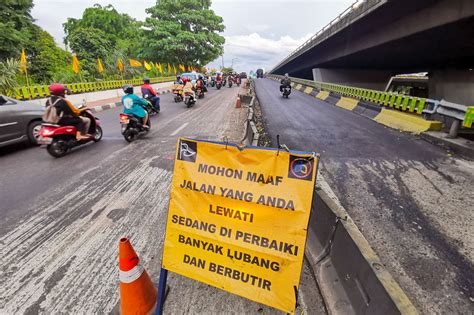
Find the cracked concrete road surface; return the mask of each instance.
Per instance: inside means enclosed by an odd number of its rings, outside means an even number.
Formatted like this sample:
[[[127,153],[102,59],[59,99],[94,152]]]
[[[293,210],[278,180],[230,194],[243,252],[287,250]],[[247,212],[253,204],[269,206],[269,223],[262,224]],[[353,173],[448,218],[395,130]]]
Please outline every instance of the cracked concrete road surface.
[[[256,90],[262,109],[268,133],[275,145],[276,135],[280,134],[280,141],[292,149],[321,152],[321,172],[353,219],[393,276],[400,284],[420,312],[426,314],[474,314],[474,204],[474,163],[448,156],[447,152],[426,142],[418,137],[387,128],[357,114],[318,100],[311,96],[294,90],[288,99],[281,99],[277,82],[266,79],[257,79]]]
[[[175,104],[171,94],[162,96],[162,112],[152,119],[152,129],[146,137],[128,145],[121,135],[118,115],[121,109],[117,108],[99,113],[105,135],[101,142],[78,148],[63,158],[53,159],[43,148],[18,146],[0,149],[0,206],[2,219],[0,225],[0,256],[1,268],[0,289],[0,314],[95,314],[110,313],[117,309],[119,299],[118,242],[121,237],[128,236],[154,282],[158,280],[176,139],[180,136],[219,140],[224,136],[236,141],[242,136],[243,124],[238,117],[244,117],[234,106],[238,88],[225,88],[219,91],[213,89],[190,110],[181,103]],[[178,275],[170,274],[168,280],[170,291],[163,311],[167,314],[277,313],[273,309]],[[324,308],[315,282],[306,264],[302,271],[298,310],[313,314],[324,314]]]

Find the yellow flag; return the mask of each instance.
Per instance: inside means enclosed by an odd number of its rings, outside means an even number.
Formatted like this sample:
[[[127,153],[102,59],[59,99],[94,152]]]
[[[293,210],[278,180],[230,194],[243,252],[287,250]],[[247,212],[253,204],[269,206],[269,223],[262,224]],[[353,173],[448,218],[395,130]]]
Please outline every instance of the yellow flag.
[[[171,73],[171,67],[169,63],[168,62],[167,73]]]
[[[147,71],[151,70],[152,66],[151,68],[150,64],[148,64],[145,60],[143,64],[144,66],[144,67]]]
[[[97,59],[98,68],[98,72],[101,73],[103,72],[103,66],[101,62],[100,58]]]
[[[191,72],[192,70],[191,66],[188,65],[188,71]]]
[[[174,74],[176,75],[177,74],[177,70],[175,65],[173,65]]]
[[[162,75],[163,73],[162,65],[160,62],[159,64],[159,70]]]
[[[123,72],[124,68],[123,63],[121,59],[118,59],[118,61],[117,65],[120,72]]]
[[[79,62],[76,55],[73,56],[72,65],[72,69],[74,72],[74,73],[78,74],[80,70],[79,63]]]
[[[27,69],[27,64],[26,55],[24,49],[22,49],[22,51],[20,61],[20,70],[24,73],[26,73]]]
[[[132,59],[130,59],[130,66],[133,67],[141,67],[142,65],[142,63],[136,60]]]
[[[182,72],[186,71],[185,70],[185,69],[184,65],[180,64],[179,63],[179,67]]]

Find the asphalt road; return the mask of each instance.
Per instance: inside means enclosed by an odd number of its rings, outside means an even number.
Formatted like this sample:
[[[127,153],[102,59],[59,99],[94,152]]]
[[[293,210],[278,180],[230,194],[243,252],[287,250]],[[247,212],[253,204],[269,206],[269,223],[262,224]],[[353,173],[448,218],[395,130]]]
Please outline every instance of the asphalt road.
[[[217,90],[211,89],[208,95],[193,108],[187,110],[183,103],[175,104],[170,94],[162,95],[162,112],[152,119],[152,129],[148,136],[128,145],[120,134],[119,108],[99,113],[104,133],[103,141],[77,148],[61,159],[51,158],[43,148],[19,145],[0,149],[0,259],[1,267],[0,288],[0,314],[68,313],[83,314],[110,313],[119,301],[117,251],[119,238],[128,236],[152,279],[158,279],[176,140],[179,136],[221,140],[223,135],[235,134],[243,125],[236,125],[234,104],[238,88]],[[165,314],[198,313],[276,313],[273,309],[171,273],[168,282],[170,290],[165,306]],[[298,309],[311,314],[325,313],[318,289],[306,265],[303,266]]]
[[[280,141],[292,149],[321,152],[321,172],[361,230],[395,278],[422,313],[465,314],[474,313],[474,233],[473,201],[474,164],[448,155],[445,151],[424,141],[418,137],[387,128],[355,113],[328,104],[298,91],[293,91],[289,99],[283,99],[280,95],[277,82],[266,79],[257,79],[256,92],[261,105],[267,131],[275,146],[276,135],[280,134]]]

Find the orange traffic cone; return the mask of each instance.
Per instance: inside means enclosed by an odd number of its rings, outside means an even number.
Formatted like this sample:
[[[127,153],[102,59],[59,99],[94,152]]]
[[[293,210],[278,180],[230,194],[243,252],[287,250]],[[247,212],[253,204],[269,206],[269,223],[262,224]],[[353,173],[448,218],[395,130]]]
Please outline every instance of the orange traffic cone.
[[[235,107],[237,108],[241,108],[241,101],[239,95],[236,100],[236,104]]]
[[[125,315],[130,314],[149,314],[154,313],[156,305],[157,295],[157,291],[149,276],[142,265],[140,264],[139,259],[128,238],[121,238],[119,244],[120,294],[121,314]]]

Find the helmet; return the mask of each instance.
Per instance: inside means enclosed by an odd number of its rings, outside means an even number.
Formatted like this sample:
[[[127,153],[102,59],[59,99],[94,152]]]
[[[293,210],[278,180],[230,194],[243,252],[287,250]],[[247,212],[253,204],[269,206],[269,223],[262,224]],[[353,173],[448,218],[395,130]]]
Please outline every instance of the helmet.
[[[133,94],[133,86],[128,84],[127,84],[125,85],[124,85],[122,89],[123,89],[123,91],[127,94]]]
[[[67,93],[71,93],[72,92],[68,89],[62,84],[57,83],[53,83],[48,87],[51,94],[54,95],[59,96],[63,96]]]
[[[199,74],[198,77],[199,79],[203,79],[203,75],[201,74]]]
[[[146,77],[143,79],[143,81],[144,83],[149,84],[150,82],[150,78]]]
[[[182,77],[182,82],[185,83],[187,82],[187,78],[186,77]]]
[[[287,77],[288,79],[289,75],[288,73],[287,73],[285,73],[285,77]]]

